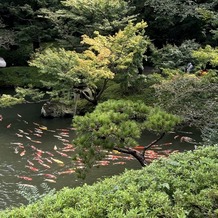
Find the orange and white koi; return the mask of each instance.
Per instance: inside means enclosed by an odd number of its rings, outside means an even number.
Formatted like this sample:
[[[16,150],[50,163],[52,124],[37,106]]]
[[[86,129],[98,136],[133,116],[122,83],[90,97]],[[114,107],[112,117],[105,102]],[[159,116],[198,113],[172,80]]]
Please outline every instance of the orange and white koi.
[[[59,172],[58,171],[58,175],[69,174],[71,174],[77,171],[74,171],[76,170],[70,169],[65,171]]]
[[[26,152],[26,150],[23,150],[20,154],[20,156],[24,156]]]

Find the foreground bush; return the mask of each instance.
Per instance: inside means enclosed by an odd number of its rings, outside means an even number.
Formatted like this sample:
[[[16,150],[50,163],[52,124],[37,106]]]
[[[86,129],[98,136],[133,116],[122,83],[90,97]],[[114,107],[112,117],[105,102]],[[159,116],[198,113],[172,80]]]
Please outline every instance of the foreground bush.
[[[119,218],[127,217],[131,218],[158,217],[170,217],[175,218],[192,217],[201,218],[218,216],[218,146],[212,146],[190,152],[170,155],[170,158],[157,161],[146,167],[141,170],[131,170],[126,172],[120,176],[115,176],[90,186],[86,185],[72,189],[66,188],[52,196],[48,196],[34,204],[0,212],[0,218],[12,217],[15,218],[51,218],[64,217],[69,218],[80,217],[95,218],[102,217]]]

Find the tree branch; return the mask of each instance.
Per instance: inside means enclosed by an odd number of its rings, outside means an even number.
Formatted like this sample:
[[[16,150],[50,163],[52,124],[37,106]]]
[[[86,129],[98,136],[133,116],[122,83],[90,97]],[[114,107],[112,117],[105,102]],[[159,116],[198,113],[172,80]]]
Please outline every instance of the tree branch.
[[[144,156],[145,155],[145,151],[153,145],[157,143],[159,141],[165,136],[165,132],[161,134],[160,137],[153,141],[148,145],[144,147],[142,154]]]

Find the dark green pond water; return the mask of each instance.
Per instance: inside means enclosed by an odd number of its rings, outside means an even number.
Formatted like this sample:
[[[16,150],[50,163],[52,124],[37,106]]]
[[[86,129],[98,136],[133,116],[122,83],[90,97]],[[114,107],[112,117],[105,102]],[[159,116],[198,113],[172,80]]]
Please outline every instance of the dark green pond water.
[[[0,109],[0,114],[4,118],[0,122],[0,210],[13,206],[17,206],[28,203],[26,199],[21,196],[18,192],[18,184],[26,184],[26,186],[35,186],[42,192],[41,184],[45,183],[51,188],[58,190],[64,187],[74,187],[79,186],[85,183],[91,184],[101,179],[122,173],[126,169],[140,169],[140,166],[136,160],[132,160],[129,156],[122,156],[119,154],[110,154],[105,162],[101,162],[99,168],[94,167],[87,176],[85,181],[78,179],[73,171],[77,167],[79,167],[79,163],[75,163],[71,158],[73,151],[72,141],[74,137],[75,131],[71,129],[71,124],[72,120],[69,118],[44,119],[40,117],[41,104],[23,104],[17,105],[11,108],[4,109]],[[175,137],[176,133],[171,133],[166,136],[164,140],[161,141],[162,145],[158,147],[154,147],[152,151],[148,152],[147,156],[148,160],[152,158],[170,153],[172,151],[181,151],[194,149],[194,145],[180,141],[182,135],[186,133],[179,133],[179,137]],[[156,137],[149,133],[145,133],[138,143],[145,145],[153,141]],[[197,135],[189,135],[188,135],[198,140]],[[167,144],[172,141],[172,144]]]

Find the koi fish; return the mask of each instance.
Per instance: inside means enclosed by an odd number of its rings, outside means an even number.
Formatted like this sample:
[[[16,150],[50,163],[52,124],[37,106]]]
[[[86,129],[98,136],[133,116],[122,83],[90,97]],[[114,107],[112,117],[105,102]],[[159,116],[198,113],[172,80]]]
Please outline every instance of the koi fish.
[[[35,146],[31,145],[31,147],[33,150],[37,150],[37,148]]]
[[[72,148],[74,146],[71,144],[63,144],[66,145],[63,149],[65,149]]]
[[[51,183],[56,183],[56,181],[52,179],[45,179],[43,180]]]
[[[52,163],[52,161],[50,159],[46,158],[44,158],[48,163]]]
[[[65,139],[59,139],[63,142],[67,142],[68,144],[69,140]]]
[[[166,143],[162,144],[163,146],[168,145],[172,145],[172,143],[168,142],[170,143]]]
[[[17,176],[18,178],[23,179],[27,181],[32,181],[32,178],[31,177],[21,176]]]
[[[70,157],[68,155],[62,152],[58,151],[55,151],[62,156],[66,157]]]
[[[62,151],[66,152],[75,151],[75,148],[70,148],[72,149],[62,149]]]
[[[38,163],[46,168],[50,168],[50,166],[46,164],[40,162]]]
[[[58,135],[52,135],[55,137],[61,139],[62,137]]]
[[[50,156],[54,156],[51,152],[47,151],[44,152]]]
[[[39,171],[39,169],[31,166],[26,165],[25,167],[26,167],[35,172]]]
[[[68,170],[60,172],[58,172],[58,175],[69,174],[71,174],[75,172],[75,170],[71,169],[73,170]]]
[[[32,140],[31,138],[25,135],[25,136],[27,139]]]
[[[26,124],[27,124],[29,123],[25,120],[22,121]]]
[[[39,126],[40,126],[40,124],[33,122],[34,125]]]
[[[21,115],[17,113],[17,116],[21,118],[22,116]]]
[[[42,137],[43,136],[37,133],[32,134],[38,137]]]
[[[31,138],[31,142],[39,144],[43,143],[41,141],[33,140]]]
[[[45,126],[39,126],[39,129],[44,130],[46,130],[49,129]]]
[[[26,161],[30,164],[28,165],[34,166],[34,163],[33,163],[29,160]]]
[[[14,133],[18,136],[16,137],[23,137],[23,135],[16,133]]]
[[[42,134],[44,132],[40,129],[36,128],[35,129],[34,131],[37,133]]]
[[[127,163],[125,162],[117,162],[113,163],[113,165],[117,165],[119,164],[123,165]]]
[[[97,165],[96,163],[97,167],[99,165],[104,166],[109,165],[110,162],[108,161],[96,161]]]
[[[51,157],[51,161],[52,160],[58,164],[60,165],[64,165],[64,162],[62,161]]]
[[[57,179],[58,178],[54,175],[50,174],[43,174],[45,177],[53,179]]]
[[[11,127],[11,123],[7,125],[6,128],[10,128]]]
[[[146,147],[142,146],[135,146],[134,149],[138,150],[142,150]]]
[[[4,120],[3,119],[3,116],[1,114],[0,116],[0,121]]]
[[[56,129],[59,131],[65,132],[69,132],[69,130],[67,129]]]
[[[54,149],[55,150],[57,150],[57,146],[55,144]]]
[[[26,152],[26,150],[23,150],[20,154],[20,156],[24,156]]]

